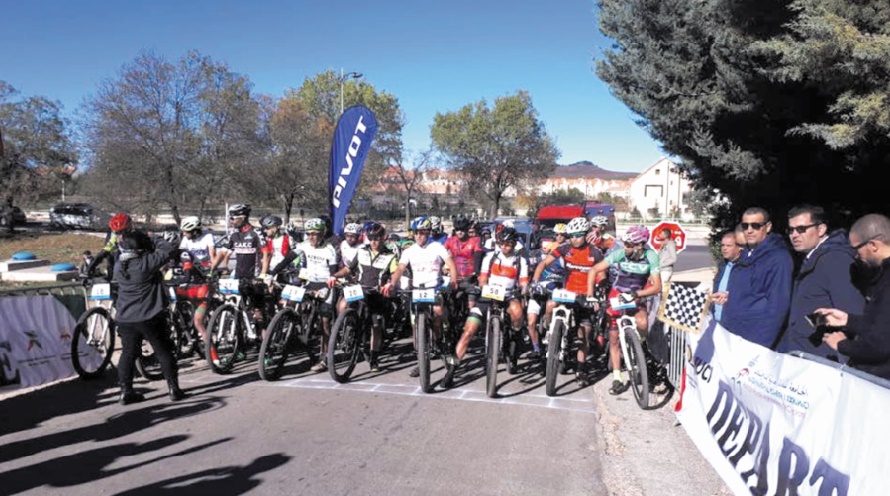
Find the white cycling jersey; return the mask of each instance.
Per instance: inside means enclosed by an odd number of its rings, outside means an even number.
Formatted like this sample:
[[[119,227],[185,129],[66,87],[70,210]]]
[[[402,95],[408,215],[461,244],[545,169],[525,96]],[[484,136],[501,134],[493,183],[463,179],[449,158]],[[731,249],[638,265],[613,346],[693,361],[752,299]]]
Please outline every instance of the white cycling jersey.
[[[315,248],[307,241],[298,245],[296,250],[302,253],[302,265],[300,273],[300,278],[311,282],[327,282],[337,267],[339,259],[336,249],[330,244],[325,242],[321,247]]]
[[[413,283],[415,287],[424,287],[434,285],[439,285],[441,281],[442,266],[445,261],[451,258],[450,252],[441,243],[428,243],[422,247],[417,244],[412,245],[403,252],[398,263],[410,266],[412,273]]]
[[[198,238],[192,239],[188,239],[184,237],[181,241],[179,248],[186,251],[191,255],[194,262],[199,262],[203,264],[206,264],[210,262],[210,256],[209,251],[214,245],[214,239],[212,233],[207,233]]]
[[[346,240],[343,240],[340,245],[340,255],[344,266],[348,266],[355,258],[358,251],[362,246],[362,243],[358,243],[354,246],[350,246]]]

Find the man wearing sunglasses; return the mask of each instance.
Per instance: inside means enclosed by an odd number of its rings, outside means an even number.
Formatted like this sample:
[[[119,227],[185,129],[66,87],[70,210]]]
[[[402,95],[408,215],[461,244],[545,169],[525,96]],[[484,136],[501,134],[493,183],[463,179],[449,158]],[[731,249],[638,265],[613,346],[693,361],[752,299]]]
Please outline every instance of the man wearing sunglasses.
[[[856,252],[856,258],[866,265],[879,271],[867,290],[867,301],[861,314],[852,314],[836,308],[817,308],[816,313],[822,315],[826,324],[831,327],[844,328],[824,335],[823,342],[833,349],[850,358],[849,365],[879,377],[890,379],[890,243],[890,219],[880,214],[868,214],[856,221],[850,230],[849,239],[850,244]]]
[[[727,296],[723,306],[721,325],[729,331],[761,346],[773,348],[784,325],[790,305],[793,265],[793,261],[782,236],[771,232],[772,226],[768,212],[761,207],[751,207],[744,211],[740,225],[748,246],[735,265],[727,287]]]
[[[864,298],[852,282],[851,270],[854,266],[855,252],[850,246],[846,233],[841,229],[830,231],[825,219],[825,211],[821,206],[803,205],[790,209],[787,233],[794,249],[803,259],[794,278],[788,324],[777,348],[778,352],[802,351],[838,361],[837,352],[821,342],[822,334],[816,334],[816,329],[806,317],[818,308],[837,308],[848,313],[861,314],[864,306]]]

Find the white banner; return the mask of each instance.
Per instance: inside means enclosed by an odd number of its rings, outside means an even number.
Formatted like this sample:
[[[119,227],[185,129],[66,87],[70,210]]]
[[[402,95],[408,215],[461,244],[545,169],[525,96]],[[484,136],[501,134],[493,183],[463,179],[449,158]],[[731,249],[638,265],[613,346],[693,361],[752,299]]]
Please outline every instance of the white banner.
[[[21,296],[0,298],[0,387],[29,387],[69,377],[75,374],[70,355],[71,336],[76,323],[67,308],[53,296]]]
[[[865,495],[886,494],[890,487],[890,472],[886,467],[886,450],[890,440],[890,423],[886,420],[890,407],[890,390],[835,368],[800,358],[776,353],[730,333],[712,321],[703,334],[687,334],[692,353],[687,355],[685,386],[676,415],[699,449],[735,494]]]

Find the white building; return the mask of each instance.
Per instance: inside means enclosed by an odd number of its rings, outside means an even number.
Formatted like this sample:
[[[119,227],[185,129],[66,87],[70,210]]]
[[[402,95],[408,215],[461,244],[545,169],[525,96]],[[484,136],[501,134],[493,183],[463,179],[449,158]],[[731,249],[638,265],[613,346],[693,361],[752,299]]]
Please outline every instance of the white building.
[[[636,208],[646,218],[666,218],[679,216],[680,220],[689,220],[693,217],[687,202],[687,196],[691,191],[690,183],[680,174],[676,165],[668,159],[663,157],[631,181],[629,199],[630,209]]]

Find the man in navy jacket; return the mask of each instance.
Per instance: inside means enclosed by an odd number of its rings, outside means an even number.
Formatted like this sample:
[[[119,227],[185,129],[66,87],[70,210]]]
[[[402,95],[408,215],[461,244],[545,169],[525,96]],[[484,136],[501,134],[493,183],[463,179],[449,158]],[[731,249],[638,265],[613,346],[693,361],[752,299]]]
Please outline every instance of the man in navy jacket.
[[[775,344],[784,325],[789,309],[792,283],[793,261],[781,235],[770,233],[772,226],[768,213],[760,207],[750,207],[743,213],[741,225],[748,247],[741,255],[733,270],[728,287],[721,325],[729,331],[757,344],[772,348]]]
[[[804,256],[801,266],[794,278],[788,324],[777,348],[778,352],[802,351],[835,360],[846,362],[843,357],[838,357],[836,351],[822,343],[821,336],[815,334],[814,341],[809,340],[816,330],[807,320],[806,316],[819,308],[837,308],[848,313],[862,314],[865,299],[852,282],[851,269],[854,265],[855,252],[850,246],[846,234],[842,229],[830,232],[825,220],[825,210],[818,206],[803,205],[791,209],[788,214],[789,220],[788,235],[795,251]]]
[[[866,293],[866,303],[862,313],[857,315],[833,308],[821,308],[816,311],[825,316],[826,324],[833,327],[842,327],[841,332],[827,333],[822,340],[830,347],[849,357],[851,366],[882,378],[890,379],[890,219],[880,214],[868,214],[856,221],[850,230],[849,241],[859,259],[868,266],[878,271]]]

